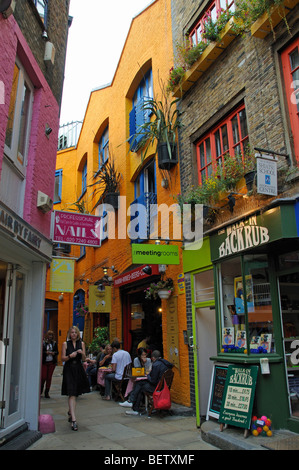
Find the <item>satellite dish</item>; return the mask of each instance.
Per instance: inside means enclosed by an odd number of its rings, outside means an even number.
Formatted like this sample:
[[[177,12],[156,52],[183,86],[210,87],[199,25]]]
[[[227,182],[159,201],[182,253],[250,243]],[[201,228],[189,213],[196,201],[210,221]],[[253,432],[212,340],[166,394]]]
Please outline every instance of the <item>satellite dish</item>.
[[[1,13],[5,11],[10,7],[12,0],[0,0],[0,11]]]

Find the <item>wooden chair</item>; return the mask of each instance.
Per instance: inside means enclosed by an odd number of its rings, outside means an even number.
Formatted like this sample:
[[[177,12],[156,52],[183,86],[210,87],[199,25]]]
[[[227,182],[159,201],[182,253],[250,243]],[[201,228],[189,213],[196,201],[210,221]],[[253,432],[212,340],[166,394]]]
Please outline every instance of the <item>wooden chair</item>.
[[[121,379],[117,381],[112,381],[113,388],[115,393],[114,399],[116,402],[119,398],[121,401],[125,401],[123,394],[123,386],[126,381],[128,381],[131,375],[132,364],[131,363],[124,367],[123,375]]]
[[[171,369],[167,369],[163,374],[159,382],[157,388],[158,386],[157,390],[161,390],[163,388],[164,384],[164,378],[169,389],[170,391],[173,380],[174,374],[174,373]],[[148,412],[148,416],[151,416],[151,414],[154,408],[153,397],[153,393],[147,392],[145,392],[146,406]]]

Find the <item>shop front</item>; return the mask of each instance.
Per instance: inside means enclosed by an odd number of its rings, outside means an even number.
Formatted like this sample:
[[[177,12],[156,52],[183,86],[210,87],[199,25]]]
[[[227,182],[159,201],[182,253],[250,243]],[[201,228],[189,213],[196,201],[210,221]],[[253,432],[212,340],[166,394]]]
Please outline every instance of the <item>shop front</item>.
[[[27,424],[31,430],[37,430],[38,426],[40,387],[42,331],[44,316],[44,302],[46,271],[46,267],[51,258],[52,246],[51,242],[21,218],[1,203],[0,208],[0,370],[0,441],[5,443],[5,436],[17,429]]]
[[[150,350],[157,349],[163,354],[162,327],[162,308],[160,299],[153,299],[149,300],[145,298],[145,290],[150,283],[160,279],[159,269],[158,265],[149,265],[151,269],[151,274],[149,275],[144,272],[145,264],[126,272],[114,279],[114,288],[119,288],[122,307],[122,315],[123,349],[127,350],[134,358],[137,354],[137,348],[139,343],[147,337]]]
[[[217,353],[209,358],[214,363],[257,365],[259,369],[255,394],[254,413],[270,417],[275,430],[283,427],[299,433],[299,356],[296,352],[299,348],[299,244],[297,222],[298,204],[294,199],[283,202],[279,201],[260,212],[236,221],[211,232],[210,237],[211,260],[214,267],[214,280],[216,333]]]

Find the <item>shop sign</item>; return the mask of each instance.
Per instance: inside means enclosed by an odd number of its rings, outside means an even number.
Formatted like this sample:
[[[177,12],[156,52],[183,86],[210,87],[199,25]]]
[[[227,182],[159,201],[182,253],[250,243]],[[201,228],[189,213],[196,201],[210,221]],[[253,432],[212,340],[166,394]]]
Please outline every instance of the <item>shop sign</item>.
[[[184,273],[180,273],[177,278],[178,286],[178,294],[184,294],[185,292],[185,280]]]
[[[141,280],[145,278],[150,278],[148,277],[150,276],[143,272],[143,267],[144,269],[145,265],[139,267],[125,273],[119,276],[114,279],[114,287],[120,287],[127,284]],[[159,267],[156,265],[149,265],[152,269],[152,275],[159,275]]]
[[[165,245],[143,244],[132,244],[132,262],[138,264],[157,264],[176,265],[180,264],[178,245]]]
[[[219,418],[219,422],[223,424],[229,424],[246,429],[249,429],[251,424],[251,417],[254,399],[258,370],[258,366],[247,366],[229,365],[227,372],[224,391],[222,401]]]
[[[273,156],[269,155],[264,155],[260,156],[257,153],[256,157],[257,169],[257,193],[275,196],[277,195],[277,160],[273,159]]]
[[[65,258],[53,258],[50,267],[50,292],[74,292],[74,260]]]
[[[89,311],[94,313],[98,312],[107,313],[111,312],[111,287],[109,286],[105,286],[105,290],[101,291],[98,290],[98,286],[94,285],[89,287]]]
[[[0,204],[0,228],[6,233],[15,238],[16,241],[33,249],[50,258],[52,254],[52,246],[49,240],[48,240],[31,226],[1,203]]]
[[[218,419],[219,417],[225,386],[226,377],[227,375],[228,365],[220,364],[214,364],[211,380],[209,396],[207,412],[207,417],[211,416]]]
[[[101,218],[93,215],[61,211],[55,211],[52,215],[52,226],[51,235],[53,242],[58,243],[77,245],[81,245],[97,247],[101,245],[101,237],[102,227]]]
[[[228,226],[211,235],[210,239],[211,257],[213,261],[243,252],[247,250],[262,246],[285,237],[297,237],[297,230],[295,216],[294,205],[290,204],[273,208],[259,215],[255,215]]]

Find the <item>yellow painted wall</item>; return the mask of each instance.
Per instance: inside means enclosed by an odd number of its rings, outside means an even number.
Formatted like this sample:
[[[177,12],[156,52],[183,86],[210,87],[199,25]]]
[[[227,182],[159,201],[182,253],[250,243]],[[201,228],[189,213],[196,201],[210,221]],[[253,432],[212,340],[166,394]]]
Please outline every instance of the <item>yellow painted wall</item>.
[[[161,99],[160,80],[166,84],[173,61],[171,27],[171,0],[158,0],[133,19],[114,77],[110,85],[92,92],[88,104],[77,148],[59,152],[57,156],[57,169],[63,168],[62,203],[54,208],[61,210],[69,210],[71,204],[77,200],[81,192],[81,170],[87,157],[87,184],[92,184],[94,174],[98,169],[98,143],[104,129],[109,123],[109,148],[117,168],[123,176],[120,193],[126,196],[127,208],[134,199],[134,179],[145,162],[141,162],[140,154],[129,153],[129,144],[126,142],[129,136],[129,112],[132,107],[132,97],[144,73],[152,67],[154,96]],[[85,257],[76,262],[74,291],[82,287],[87,293],[88,285],[84,282],[82,286],[78,283],[80,278],[89,279],[94,282],[103,276],[102,267],[115,265],[120,273],[133,268],[131,258],[131,246],[129,238],[125,240],[112,240],[104,241],[101,247],[96,249],[87,247]],[[172,388],[172,398],[174,402],[190,405],[190,393],[188,349],[183,340],[183,330],[187,330],[185,295],[178,295],[179,350],[180,358],[180,370],[175,369],[175,376]],[[175,202],[173,196],[180,192],[179,164],[170,172],[171,182],[169,189],[162,188],[161,183],[163,176],[156,165],[158,204],[165,203],[169,205]],[[65,305],[69,304],[69,313],[62,305],[64,301],[59,303],[59,328],[61,332],[60,346],[72,321],[72,295],[67,293]],[[118,288],[112,288],[112,308],[110,319],[117,319],[117,337],[122,340],[121,302]],[[167,277],[172,277],[176,285],[177,276],[182,270],[182,264],[178,266],[168,266]],[[167,358],[167,323],[165,313],[162,318],[164,356]],[[92,188],[88,188],[84,200],[90,212],[95,202],[92,196]],[[78,247],[73,247],[72,256],[78,255]],[[178,243],[181,263],[182,259],[181,243]],[[47,298],[53,298],[54,294],[47,292]],[[179,292],[175,287],[175,296]],[[128,217],[125,225],[129,223]]]

